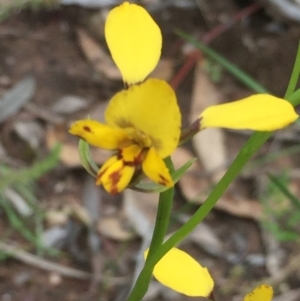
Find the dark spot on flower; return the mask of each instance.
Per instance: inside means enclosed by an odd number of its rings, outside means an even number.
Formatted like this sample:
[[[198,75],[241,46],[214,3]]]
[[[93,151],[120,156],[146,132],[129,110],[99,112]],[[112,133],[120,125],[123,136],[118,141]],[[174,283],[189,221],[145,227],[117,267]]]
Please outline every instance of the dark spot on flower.
[[[111,189],[110,193],[114,195],[118,193],[119,192],[117,186],[117,185],[119,182],[121,178],[121,169],[120,169],[118,170],[117,170],[110,174],[109,177],[111,180]]]
[[[159,174],[160,181],[159,179],[158,183],[161,185],[166,186],[168,182],[168,181],[163,175]]]
[[[84,131],[88,132],[92,132],[90,128],[91,127],[85,126],[83,127]]]

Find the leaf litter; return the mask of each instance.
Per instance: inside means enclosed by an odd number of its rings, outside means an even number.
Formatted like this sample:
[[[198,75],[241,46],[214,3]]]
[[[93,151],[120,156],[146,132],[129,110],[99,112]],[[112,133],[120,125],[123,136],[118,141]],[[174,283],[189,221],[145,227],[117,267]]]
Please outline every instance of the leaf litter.
[[[13,37],[6,35],[2,36],[4,43],[0,45],[3,55],[0,61],[7,79],[1,84],[2,100],[10,103],[9,109],[0,113],[2,125],[7,126],[9,121],[15,123],[20,135],[28,123],[35,123],[42,127],[44,135],[36,142],[27,140],[40,157],[57,143],[62,145],[60,156],[61,164],[55,171],[42,177],[38,182],[36,193],[43,209],[48,216],[45,220],[45,233],[58,226],[63,228],[69,223],[83,235],[74,236],[81,242],[77,246],[82,246],[86,254],[92,254],[84,267],[74,252],[66,251],[72,260],[65,258],[50,258],[51,263],[58,264],[60,268],[71,267],[84,274],[70,273],[71,277],[101,279],[109,284],[108,289],[101,290],[94,280],[94,296],[104,296],[105,300],[117,300],[123,286],[139,269],[140,265],[133,266],[138,260],[138,255],[148,243],[154,223],[157,196],[140,194],[129,190],[117,199],[110,198],[96,188],[92,188],[93,178],[88,185],[80,167],[76,141],[69,140],[67,133],[68,123],[77,118],[79,114],[94,116],[101,121],[106,103],[114,91],[123,87],[101,38],[96,40],[84,24],[85,20],[93,17],[94,12],[74,7],[68,7],[69,11],[47,12],[42,22],[38,12],[34,18],[21,13],[10,18],[4,23],[4,29],[15,28],[19,33]],[[245,190],[237,181],[221,199],[205,223],[199,227],[184,246],[212,269],[220,286],[235,280],[235,285],[223,298],[238,296],[240,287],[249,286],[249,278],[255,280],[263,275],[268,282],[268,273],[259,269],[258,276],[253,267],[255,259],[246,261],[258,254],[258,259],[275,260],[276,265],[268,268],[271,275],[270,281],[277,284],[281,282],[293,286],[289,278],[296,270],[291,267],[296,253],[284,256],[290,263],[283,267],[279,258],[272,259],[272,252],[261,241],[263,232],[259,229],[264,212],[256,192],[264,188],[256,184]],[[175,166],[179,167],[196,155],[199,159],[177,185],[174,213],[179,216],[179,221],[175,219],[174,228],[184,223],[185,213],[190,214],[202,204],[214,183],[218,180],[246,138],[241,134],[220,130],[202,137],[198,136],[189,147],[180,147],[173,155]],[[242,67],[267,86],[274,85],[274,93],[282,93],[284,78],[288,77],[294,47],[284,47],[287,64],[274,66],[277,54],[273,53],[274,45],[290,45],[296,29],[288,29],[286,35],[276,37],[259,30],[250,22],[236,25],[217,39],[214,45],[220,52]],[[204,72],[201,59],[194,71],[177,90],[184,112],[192,112],[185,115],[186,121],[195,118],[195,113],[206,106],[236,98],[249,92],[225,74],[219,84],[212,84],[210,76]],[[174,46],[178,38],[169,31],[172,26],[184,23],[190,32],[204,33],[205,27],[200,19],[204,8],[188,10],[185,6],[184,16],[177,1],[175,9],[169,2],[165,4],[168,9],[165,14],[160,14],[160,10],[154,10],[166,36],[165,52],[156,76],[166,79],[172,78],[185,57],[181,49]],[[1,245],[12,257],[27,263],[17,268],[34,272],[32,283],[37,286],[37,278],[44,282],[39,294],[50,300],[57,300],[58,296],[65,300],[77,300],[78,295],[88,291],[91,281],[68,282],[66,272],[50,265],[52,273],[63,275],[60,283],[53,289],[52,282],[34,267],[44,267],[41,256],[31,257],[14,249],[7,249],[7,245]],[[212,24],[228,19],[232,9],[238,12],[239,7],[227,0],[228,10],[209,3],[207,8],[212,14]],[[283,166],[295,170],[298,166],[297,159],[270,163],[273,169],[280,172]],[[226,279],[236,264],[248,269],[247,275],[237,279]],[[109,155],[92,148],[92,156],[100,166]],[[8,247],[15,242],[22,248],[29,244],[15,233],[15,237],[7,237]],[[171,296],[159,288],[154,288],[148,299],[153,301],[158,295],[167,300]],[[243,180],[251,181],[264,170],[257,166],[254,173],[248,173]],[[32,79],[18,82],[25,72],[34,70],[34,84]],[[5,154],[13,158],[12,146],[15,142],[10,134],[11,146],[4,145]],[[22,293],[28,294],[28,288],[24,284],[15,300],[24,300]],[[5,282],[0,288],[0,294],[13,294]],[[245,35],[251,38],[251,55],[244,44]],[[7,228],[6,218],[0,220],[0,231]],[[289,250],[280,242],[274,251]],[[269,144],[258,156],[268,156]],[[297,135],[291,134],[288,143],[292,143]],[[144,240],[144,246],[140,246],[139,236]],[[24,166],[29,163],[21,159],[20,163]],[[282,147],[286,147],[287,141],[283,139]],[[58,294],[54,297],[49,292],[54,291]],[[7,281],[13,277],[8,272]],[[101,75],[94,78],[94,71]],[[89,193],[82,193],[87,186]],[[250,253],[250,245],[256,245]],[[103,224],[99,233],[97,226]],[[182,299],[179,295],[170,298]],[[102,279],[101,272],[107,273]],[[218,256],[223,252],[226,256]],[[65,206],[70,209],[62,210]],[[221,10],[222,14],[215,13]]]

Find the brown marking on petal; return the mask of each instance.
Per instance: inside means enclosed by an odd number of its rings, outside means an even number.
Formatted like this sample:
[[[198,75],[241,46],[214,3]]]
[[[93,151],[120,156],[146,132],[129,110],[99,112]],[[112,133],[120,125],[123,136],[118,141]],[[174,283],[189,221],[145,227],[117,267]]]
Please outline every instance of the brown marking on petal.
[[[110,174],[109,177],[111,180],[113,185],[117,184],[119,181],[121,177],[121,169],[117,170]]]
[[[114,195],[119,193],[119,191],[117,187],[117,185],[121,178],[121,172],[122,168],[120,169],[115,171],[109,175],[109,177],[111,181],[111,188],[110,193]]]
[[[159,173],[159,177],[162,181],[167,182],[169,181],[162,175],[160,174]]]
[[[148,151],[148,149],[146,148],[144,149],[139,153],[137,157],[134,158],[134,162],[136,165],[140,165],[143,162]]]
[[[122,148],[119,153],[120,157],[120,159],[123,159],[124,164],[124,165],[129,166],[136,167],[140,165],[143,161],[145,159],[145,155],[148,150],[149,149],[144,149],[140,151],[138,155],[133,158],[133,161],[125,161],[123,158],[122,153]]]
[[[167,186],[169,182],[169,180],[164,177],[164,176],[160,174],[158,175],[160,179],[158,182],[160,185]]]
[[[90,127],[88,126],[84,126],[83,129],[84,131],[92,133],[90,132],[92,132]]]
[[[118,149],[120,150],[117,150],[117,155],[116,153],[117,157],[118,160],[123,159],[122,153],[122,149]]]

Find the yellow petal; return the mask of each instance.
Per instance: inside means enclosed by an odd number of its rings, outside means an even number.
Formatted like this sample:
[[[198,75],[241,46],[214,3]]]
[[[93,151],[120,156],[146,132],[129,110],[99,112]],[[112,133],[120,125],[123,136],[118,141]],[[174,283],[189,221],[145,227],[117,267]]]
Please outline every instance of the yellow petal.
[[[244,301],[271,301],[273,296],[273,291],[272,287],[264,284],[257,287],[251,292],[244,297]]]
[[[163,160],[157,153],[154,148],[150,148],[142,164],[142,168],[147,177],[159,184],[169,187],[173,186],[174,184],[169,171]]]
[[[209,107],[200,115],[201,120],[200,121],[201,129],[209,127],[219,127],[235,129],[246,129],[262,131],[271,131],[283,128],[296,120],[298,117],[292,105],[284,99],[279,98],[266,94],[257,94],[238,101]]]
[[[137,145],[134,144],[122,149],[120,155],[123,158],[121,159],[127,163],[130,163],[138,165],[140,163],[141,159],[140,157],[142,152],[141,148]]]
[[[107,18],[105,26],[105,37],[113,59],[120,70],[124,81],[130,84],[132,84],[143,81],[146,77],[156,66],[160,57],[162,44],[162,38],[160,29],[145,9],[137,5],[126,2],[111,10]]]
[[[180,135],[181,117],[175,93],[173,90],[165,81],[156,79],[150,79],[141,84],[132,86],[116,94],[111,100],[108,105],[105,115],[106,120],[109,126],[122,128],[131,127],[139,131],[141,136],[144,135],[151,138],[152,144],[159,155],[164,158],[170,155],[178,145]]]
[[[203,267],[195,260],[189,255],[185,252],[176,248],[172,248],[156,265],[153,272],[154,277],[160,282],[166,286],[180,293],[190,296],[197,296],[208,297],[212,291],[214,286],[214,283],[207,269]],[[144,256],[147,257],[148,251],[147,249],[144,254]]]
[[[131,180],[135,170],[135,168],[131,166],[126,165],[123,160],[115,160],[115,156],[110,158],[107,163],[105,167],[103,166],[99,171],[96,183],[98,185],[102,184],[105,190],[110,193],[114,195],[122,191],[127,187]]]
[[[80,120],[74,123],[70,127],[69,132],[73,135],[77,136],[83,139],[93,146],[99,147],[105,149],[111,150],[119,148],[121,146],[128,144],[127,132],[124,130],[115,128],[111,128],[108,126],[97,121],[93,120],[85,119],[87,120]]]
[[[101,185],[101,178],[104,173],[108,168],[119,160],[117,155],[110,157],[101,167],[98,172],[96,183],[96,185]]]

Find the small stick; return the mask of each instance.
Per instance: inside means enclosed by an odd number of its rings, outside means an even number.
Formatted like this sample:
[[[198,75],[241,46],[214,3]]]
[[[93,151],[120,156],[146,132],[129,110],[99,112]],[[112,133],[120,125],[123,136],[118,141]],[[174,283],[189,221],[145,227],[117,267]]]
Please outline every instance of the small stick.
[[[16,247],[7,244],[0,241],[0,252],[3,252],[18,260],[22,262],[40,269],[58,273],[63,276],[78,279],[83,279],[83,280],[92,278],[92,274],[87,272],[82,271],[77,269],[66,267],[62,265],[43,259],[35,255],[29,253]],[[103,276],[102,281],[108,282],[111,284],[124,284],[128,282],[128,277],[113,277]]]

